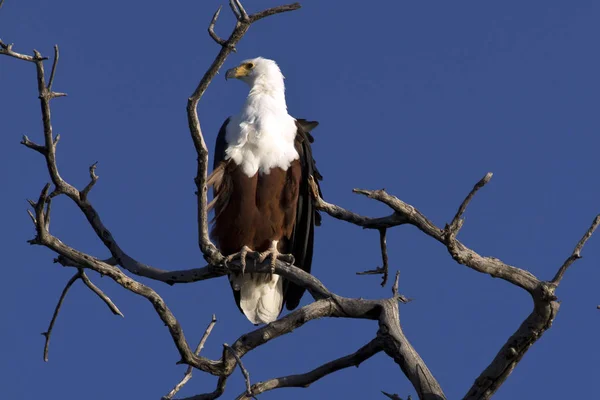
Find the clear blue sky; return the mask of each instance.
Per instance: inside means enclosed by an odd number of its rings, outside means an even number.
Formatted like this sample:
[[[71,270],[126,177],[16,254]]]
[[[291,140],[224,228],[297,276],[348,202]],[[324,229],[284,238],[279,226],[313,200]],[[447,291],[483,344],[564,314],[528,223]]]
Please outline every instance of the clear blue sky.
[[[471,248],[550,279],[600,210],[598,176],[600,61],[598,50],[600,5],[597,1],[484,2],[344,2],[304,1],[302,10],[264,20],[253,26],[226,64],[226,69],[251,56],[275,58],[286,76],[288,106],[293,115],[320,121],[313,150],[325,179],[322,187],[328,200],[372,217],[389,213],[385,207],[351,193],[352,187],[384,188],[418,208],[439,226],[449,221],[474,183],[490,170],[495,176],[470,205],[460,237]],[[123,248],[142,261],[167,269],[204,266],[197,244],[194,186],[195,155],[185,119],[185,102],[218,50],[205,31],[213,11],[226,0],[153,2],[8,1],[0,11],[0,37],[23,53],[35,48],[49,56],[55,43],[62,50],[54,88],[70,96],[53,102],[53,126],[62,137],[58,152],[60,171],[69,182],[82,188],[88,181],[87,167],[97,160],[100,179],[90,198]],[[53,333],[49,364],[42,361],[43,336],[60,292],[73,271],[53,264],[51,251],[25,243],[33,234],[24,199],[35,197],[48,178],[41,156],[18,144],[22,133],[40,141],[41,126],[33,66],[4,56],[0,60],[2,274],[0,293],[4,305],[0,340],[2,397],[13,399],[159,399],[183,374],[174,345],[150,305],[106,279],[89,275],[121,307],[126,319],[114,316],[79,282],[68,296]],[[456,264],[441,245],[410,226],[393,229],[388,238],[391,269],[401,269],[401,292],[416,300],[400,309],[405,332],[451,399],[460,398],[533,307],[526,292]],[[599,329],[600,237],[594,237],[584,251],[584,256],[568,273],[557,294],[563,303],[553,327],[528,353],[497,395],[497,399],[590,398],[590,387],[577,382],[594,382],[600,374]],[[376,322],[326,319],[312,323],[244,357],[253,381],[309,370],[329,360],[355,351],[376,334]],[[380,289],[378,277],[358,277],[353,273],[380,265],[377,234],[327,217],[317,233],[314,274],[339,295],[373,298],[388,297],[390,288]],[[203,354],[218,359],[224,342],[231,343],[252,327],[237,309],[225,278],[174,287],[147,281],[168,301],[190,341],[196,343],[214,312],[219,320]],[[336,373],[305,389],[284,389],[259,396],[263,399],[346,398],[381,398],[379,390],[415,395],[407,379],[388,357],[381,353],[361,366]],[[210,147],[224,118],[238,111],[248,90],[240,81],[226,82],[221,73],[209,88],[198,111]],[[64,197],[55,202],[52,230],[63,242],[102,258],[108,255],[73,204]],[[214,390],[215,378],[198,373],[180,394],[187,395]],[[236,371],[223,398],[232,398],[243,390],[243,377]],[[233,21],[227,6],[216,29],[223,37],[230,32]],[[271,0],[245,2],[249,12],[280,4]]]

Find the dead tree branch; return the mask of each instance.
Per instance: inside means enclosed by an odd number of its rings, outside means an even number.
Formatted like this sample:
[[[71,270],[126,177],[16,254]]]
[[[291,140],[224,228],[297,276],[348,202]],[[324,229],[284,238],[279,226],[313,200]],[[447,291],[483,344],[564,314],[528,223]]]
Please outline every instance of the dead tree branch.
[[[48,358],[49,346],[50,338],[54,325],[65,298],[69,290],[75,281],[81,277],[79,273],[73,275],[67,283],[64,288],[57,304],[48,328],[47,331],[42,333],[45,338],[45,342],[43,356],[44,361],[47,362]]]
[[[547,282],[539,279],[526,270],[509,265],[494,257],[483,257],[457,240],[456,235],[462,226],[462,216],[477,191],[491,180],[492,174],[488,173],[477,183],[461,205],[451,223],[444,229],[440,229],[414,207],[391,195],[382,190],[353,189],[355,193],[359,193],[388,205],[394,212],[391,216],[380,218],[370,218],[361,216],[335,205],[327,203],[318,196],[318,192],[313,191],[313,196],[317,196],[317,208],[327,213],[331,216],[366,228],[375,229],[387,228],[403,224],[410,224],[445,245],[454,260],[478,272],[502,279],[527,291],[533,298],[534,308],[532,312],[501,349],[491,363],[476,380],[464,399],[489,399],[507,378],[527,351],[552,324],[559,307],[554,292],[565,271],[580,255],[580,251],[600,222],[600,216],[596,218],[571,255],[559,270],[553,281]]]
[[[487,184],[491,179],[493,175],[491,172],[488,172],[480,181],[476,183],[474,187],[468,195],[460,206],[457,212],[450,225],[446,226],[446,231],[450,233],[453,237],[456,237],[464,221],[462,217],[468,205],[473,198],[477,191]]]
[[[182,379],[167,395],[162,398],[162,400],[171,400],[176,393],[192,378],[193,367],[189,365]],[[197,357],[204,347],[205,343],[213,329],[217,321],[216,317],[213,313],[212,319],[205,331],[194,353]]]
[[[249,373],[243,364],[241,359],[233,349],[229,345],[225,343],[224,345],[224,349],[232,354],[244,377],[246,386],[246,392],[243,396],[251,399],[255,398],[252,390]]]
[[[358,275],[370,275],[383,274],[381,286],[384,287],[387,283],[389,271],[388,259],[386,237],[387,228],[379,228],[380,238],[380,243],[382,259],[382,266],[375,269],[356,273]]]
[[[576,246],[572,254],[568,257],[560,268],[557,272],[551,283],[557,286],[562,279],[566,271],[574,262],[582,257],[580,253],[583,248],[585,244],[592,235],[600,223],[600,215],[597,215],[590,227],[583,236]]]
[[[286,376],[272,379],[254,384],[250,391],[254,396],[275,389],[287,387],[297,387],[306,388],[316,381],[334,372],[353,366],[358,367],[364,361],[383,350],[383,344],[378,336],[367,344],[352,354],[337,359],[329,362],[313,370],[303,374]],[[252,398],[246,392],[238,396],[236,400],[248,400]]]
[[[79,272],[81,279],[85,285],[97,295],[107,305],[113,314],[118,316],[125,317],[124,316],[117,306],[113,302],[104,292],[95,285],[91,281],[82,269],[80,269]]]

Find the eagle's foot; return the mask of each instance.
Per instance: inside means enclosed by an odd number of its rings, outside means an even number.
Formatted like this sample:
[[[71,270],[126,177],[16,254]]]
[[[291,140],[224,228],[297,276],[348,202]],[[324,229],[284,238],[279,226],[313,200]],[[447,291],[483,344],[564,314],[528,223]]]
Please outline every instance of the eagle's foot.
[[[279,252],[277,247],[278,241],[273,241],[269,249],[263,252],[259,253],[258,261],[261,263],[265,261],[268,257],[270,260],[270,276],[275,272],[275,268],[277,260],[280,260],[292,264],[295,262],[294,256],[291,254],[284,254]]]
[[[251,253],[251,254],[255,252],[247,246],[244,245],[240,251],[236,253],[230,255],[226,257],[225,261],[225,265],[226,264],[235,260],[235,259],[239,259],[240,260],[241,268],[241,273],[243,276],[245,271],[246,265],[246,259],[248,254]]]

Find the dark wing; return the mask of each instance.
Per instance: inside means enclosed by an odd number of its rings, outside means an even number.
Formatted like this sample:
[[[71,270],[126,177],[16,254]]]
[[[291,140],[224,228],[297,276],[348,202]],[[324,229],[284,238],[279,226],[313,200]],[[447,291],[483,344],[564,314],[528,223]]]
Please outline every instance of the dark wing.
[[[207,182],[207,186],[213,188],[213,199],[208,205],[208,211],[215,209],[214,220],[225,209],[228,203],[231,193],[232,186],[228,176],[225,174],[226,170],[225,154],[226,144],[225,136],[226,134],[226,127],[230,119],[229,117],[221,127],[216,140],[213,164],[213,171],[208,177]]]
[[[316,167],[316,163],[313,157],[310,144],[315,140],[309,132],[317,126],[319,122],[296,119],[297,128],[296,149],[299,153],[302,171],[296,217],[296,221],[290,242],[291,252],[295,259],[295,265],[310,273],[313,253],[314,225],[320,225],[321,217],[314,207],[314,202],[309,184],[308,177],[312,176],[318,186],[320,195],[322,193],[318,182],[323,179]],[[284,300],[289,311],[297,307],[306,289],[293,283],[286,281]]]
[[[223,186],[222,179],[218,179],[225,165],[221,165],[225,159],[226,142],[225,138],[226,134],[226,128],[231,118],[227,118],[221,127],[218,134],[215,145],[213,165],[213,172],[208,179],[210,183],[214,183],[213,190],[213,201],[211,204],[216,203],[215,207],[215,216],[224,206],[224,204],[227,200],[219,202],[219,196],[223,194],[222,192]],[[232,290],[236,304],[242,313],[244,313],[240,306],[240,292],[233,289],[232,285]],[[210,182],[214,175],[214,182]]]
[[[226,134],[226,128],[231,118],[227,118],[221,127],[218,134],[216,141],[214,155],[213,166],[213,170],[216,170],[219,164],[223,161],[225,156],[226,142],[225,138]]]

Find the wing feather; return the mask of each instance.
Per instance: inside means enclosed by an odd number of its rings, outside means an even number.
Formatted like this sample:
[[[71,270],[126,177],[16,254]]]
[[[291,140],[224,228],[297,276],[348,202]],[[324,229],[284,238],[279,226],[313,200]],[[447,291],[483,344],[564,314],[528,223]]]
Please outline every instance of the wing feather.
[[[313,176],[321,195],[319,181],[323,179],[316,167],[316,163],[313,157],[310,144],[315,140],[309,132],[317,126],[319,122],[296,119],[297,128],[296,147],[299,154],[302,168],[302,178],[300,184],[299,197],[297,206],[296,221],[290,242],[291,252],[295,259],[295,264],[306,272],[311,273],[314,238],[314,225],[320,225],[321,218],[314,206],[314,202],[307,177]],[[290,282],[286,282],[284,301],[288,310],[292,310],[297,307],[304,293],[305,289]]]

